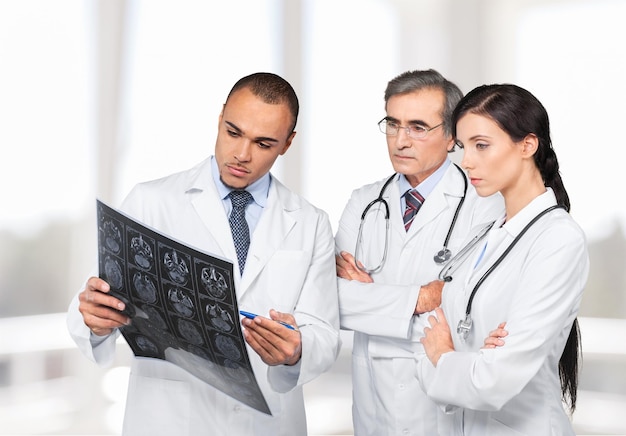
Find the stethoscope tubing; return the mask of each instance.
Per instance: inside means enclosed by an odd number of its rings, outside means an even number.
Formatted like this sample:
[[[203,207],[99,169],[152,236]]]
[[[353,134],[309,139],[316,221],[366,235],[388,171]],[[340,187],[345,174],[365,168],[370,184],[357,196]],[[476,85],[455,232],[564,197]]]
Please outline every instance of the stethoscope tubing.
[[[447,247],[451,236],[456,224],[457,219],[461,209],[466,197],[468,188],[468,182],[464,172],[456,163],[454,165],[460,173],[463,179],[464,185],[464,193],[459,202],[456,209],[450,226],[444,242],[442,251],[448,251]],[[434,261],[438,263],[443,263],[436,260]]]
[[[390,216],[390,211],[388,203],[383,197],[385,191],[388,186],[395,177],[397,173],[395,173],[387,179],[382,188],[380,192],[378,197],[370,202],[366,207],[363,212],[361,216],[361,220],[363,221],[368,212],[376,203],[380,202],[384,205],[385,209],[385,214],[384,219],[388,220]]]
[[[388,203],[383,197],[387,188],[397,175],[395,172],[386,180],[381,189],[377,198],[371,201],[364,209],[361,215],[361,220],[359,228],[355,250],[354,254],[357,267],[363,271],[370,274],[381,270],[385,264],[388,250],[390,208]],[[369,211],[376,203],[382,203],[385,209],[385,217],[386,224],[385,243],[382,260],[378,266],[372,269],[368,269],[361,265],[357,258],[359,250],[359,247],[363,232],[363,224],[366,216]],[[460,211],[467,195],[468,185],[467,177],[463,171],[457,164],[453,164],[462,176],[464,183],[464,192],[457,206],[447,233],[442,250],[437,253],[434,257],[435,263],[440,264],[444,263],[450,258],[451,254],[447,247],[451,236],[455,227]]]
[[[479,288],[487,278],[504,259],[521,238],[533,224],[546,214],[558,208],[565,208],[561,205],[554,205],[544,210],[534,217],[521,231],[512,242],[500,256],[480,278],[474,287],[470,295],[466,308],[466,320],[471,314],[472,303]]]
[[[439,280],[446,282],[452,281],[452,272],[461,265],[472,250],[488,233],[495,223],[495,221],[493,221],[487,225],[469,242],[454,256],[444,265],[439,274]]]
[[[385,191],[387,187],[398,173],[395,173],[387,179],[380,192],[378,197],[370,202],[363,211],[361,218],[354,255],[355,259],[355,263],[359,269],[370,274],[377,272],[382,269],[386,261],[388,249],[388,240],[390,209],[387,201],[383,197]],[[382,203],[385,209],[385,214],[384,216],[386,229],[385,230],[385,242],[382,260],[378,266],[372,269],[368,269],[361,265],[358,259],[359,244],[362,238],[363,230],[363,223],[368,212],[377,203]]]

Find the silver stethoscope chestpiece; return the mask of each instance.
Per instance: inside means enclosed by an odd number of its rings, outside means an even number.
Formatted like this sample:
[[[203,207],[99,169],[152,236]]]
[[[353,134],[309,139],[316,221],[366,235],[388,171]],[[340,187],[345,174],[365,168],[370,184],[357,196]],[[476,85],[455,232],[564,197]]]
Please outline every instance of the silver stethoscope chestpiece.
[[[441,250],[433,257],[436,264],[442,264],[448,261],[451,257],[451,251],[445,247]]]
[[[471,316],[468,312],[464,319],[460,320],[457,326],[457,332],[462,340],[466,340],[468,336],[472,326],[472,321]]]

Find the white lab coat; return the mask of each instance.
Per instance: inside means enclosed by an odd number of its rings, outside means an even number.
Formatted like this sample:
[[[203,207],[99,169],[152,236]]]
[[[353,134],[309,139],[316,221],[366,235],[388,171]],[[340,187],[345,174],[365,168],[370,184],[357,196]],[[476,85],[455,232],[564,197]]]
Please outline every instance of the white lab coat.
[[[456,209],[463,194],[464,185],[461,173],[451,164],[443,177],[421,207],[408,233],[404,229],[401,211],[398,175],[386,189],[384,196],[390,208],[389,250],[386,263],[380,272],[371,275],[375,283],[367,284],[342,279],[338,280],[341,328],[354,331],[352,368],[353,378],[353,422],[356,435],[433,435],[436,431],[436,407],[425,395],[415,378],[415,365],[413,354],[422,352],[420,341],[427,316],[413,316],[420,286],[436,279],[441,268],[432,258],[442,247]],[[493,220],[502,213],[503,203],[500,195],[484,198],[479,198],[470,184],[448,246],[455,253],[473,225]],[[337,251],[354,253],[362,212],[371,201],[377,198],[386,179],[354,191],[343,213],[335,239]],[[383,252],[385,223],[379,202],[368,215],[366,227],[363,232],[367,253],[376,258]],[[375,266],[377,260],[364,258],[365,265]]]
[[[500,228],[503,216],[488,234],[486,249],[481,262],[473,269],[483,245],[478,244],[468,259],[444,288],[442,307],[451,329],[456,352],[443,353],[435,370],[428,359],[418,356],[417,375],[429,395],[446,410],[455,427],[448,435],[504,436],[509,435],[573,435],[572,426],[562,406],[558,367],[558,363],[579,307],[589,268],[587,249],[584,233],[565,210],[557,209],[545,215],[526,232],[512,250],[485,280],[475,295],[471,312],[473,325],[467,341],[462,341],[456,333],[457,322],[464,317],[469,296],[476,283],[526,225],[540,212],[557,203],[552,190],[547,190]],[[480,351],[486,337],[504,320],[509,334],[505,339],[505,346]]]
[[[268,367],[249,346],[248,351],[255,374],[273,415],[263,414],[229,397],[169,362],[155,359],[134,358],[132,363],[123,433],[130,436],[145,435],[281,435],[290,436],[307,434],[302,386],[330,368],[336,359],[340,347],[333,235],[327,215],[287,189],[273,177],[266,207],[252,236],[245,271],[241,278],[235,261],[235,284],[239,307],[266,316],[271,308],[294,315],[302,334],[302,357],[297,365]],[[154,181],[136,185],[121,207],[125,213],[173,238],[205,251],[230,259],[237,259],[227,218],[211,174],[210,158],[191,169]],[[68,309],[68,326],[71,334],[83,353],[101,365],[113,362],[117,332],[93,349],[90,343],[90,333],[77,309],[78,303],[76,296]]]

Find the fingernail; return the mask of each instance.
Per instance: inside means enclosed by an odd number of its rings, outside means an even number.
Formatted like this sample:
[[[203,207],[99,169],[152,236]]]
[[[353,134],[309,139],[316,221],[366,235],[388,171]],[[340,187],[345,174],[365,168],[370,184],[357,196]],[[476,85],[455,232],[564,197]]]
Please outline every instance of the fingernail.
[[[125,304],[123,302],[119,302],[117,306],[120,311],[125,309]]]

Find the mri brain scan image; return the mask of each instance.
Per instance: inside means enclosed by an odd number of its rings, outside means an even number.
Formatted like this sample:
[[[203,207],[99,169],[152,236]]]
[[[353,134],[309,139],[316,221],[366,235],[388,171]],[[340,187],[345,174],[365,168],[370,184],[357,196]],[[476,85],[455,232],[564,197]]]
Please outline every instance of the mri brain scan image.
[[[132,237],[130,247],[134,259],[137,266],[145,270],[150,270],[154,263],[154,257],[152,249],[150,245],[145,241],[141,235],[137,237]]]
[[[176,250],[172,250],[165,253],[163,261],[166,269],[167,273],[171,280],[180,285],[185,285],[189,278],[189,269],[185,260],[182,256],[179,256]]]

